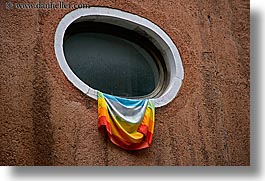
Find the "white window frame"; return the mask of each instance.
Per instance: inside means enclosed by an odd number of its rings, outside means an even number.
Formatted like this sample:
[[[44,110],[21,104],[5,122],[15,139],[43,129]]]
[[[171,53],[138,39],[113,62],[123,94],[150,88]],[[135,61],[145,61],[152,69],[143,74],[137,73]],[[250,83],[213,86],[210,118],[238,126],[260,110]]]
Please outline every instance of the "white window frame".
[[[83,21],[90,21],[105,22],[125,28],[131,30],[135,30],[140,31],[147,35],[148,39],[156,46],[162,55],[164,59],[166,67],[166,71],[169,76],[169,81],[168,85],[162,93],[157,97],[149,99],[154,102],[155,107],[160,107],[165,105],[172,101],[176,96],[181,86],[184,75],[184,71],[180,55],[177,48],[173,42],[167,34],[160,28],[156,25],[150,21],[144,18],[137,15],[132,14],[120,10],[102,7],[92,7],[88,8],[77,9],[65,15],[59,23],[56,30],[55,35],[54,45],[56,57],[58,61],[60,67],[66,76],[69,81],[80,90],[87,95],[97,100],[97,90],[90,87],[85,83],[78,78],[72,71],[66,61],[63,50],[63,42],[64,34],[69,25],[70,25],[74,22]]]

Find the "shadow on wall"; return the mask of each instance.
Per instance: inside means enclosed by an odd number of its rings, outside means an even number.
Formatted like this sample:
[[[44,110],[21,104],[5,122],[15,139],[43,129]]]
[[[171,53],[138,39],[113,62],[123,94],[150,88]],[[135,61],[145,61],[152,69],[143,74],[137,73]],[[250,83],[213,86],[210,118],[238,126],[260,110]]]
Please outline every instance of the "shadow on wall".
[[[33,155],[34,159],[34,165],[53,165],[52,154],[52,147],[54,144],[51,124],[50,117],[50,95],[49,84],[47,80],[46,75],[47,69],[46,71],[45,64],[40,59],[40,54],[42,49],[40,41],[36,45],[33,50],[36,52],[36,56],[34,58],[34,79],[33,84],[34,88],[33,103],[32,107],[33,107],[32,113],[33,123],[33,135],[34,147],[35,151]]]

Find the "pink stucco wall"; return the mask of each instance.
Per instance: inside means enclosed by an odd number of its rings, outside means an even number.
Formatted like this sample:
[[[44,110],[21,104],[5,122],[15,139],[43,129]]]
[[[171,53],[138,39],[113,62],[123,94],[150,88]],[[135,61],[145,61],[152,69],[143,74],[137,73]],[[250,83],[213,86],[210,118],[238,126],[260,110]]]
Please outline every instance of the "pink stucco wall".
[[[171,103],[161,108],[156,109],[156,121],[152,147],[139,151],[125,151],[112,144],[105,135],[98,132],[97,125],[97,102],[84,95],[68,81],[59,67],[54,52],[54,36],[56,28],[62,17],[72,9],[6,9],[6,1],[0,1],[0,130],[0,165],[250,165],[250,138],[249,93],[250,89],[249,54],[249,1],[233,0],[198,2],[200,1],[152,0],[131,1],[121,0],[110,1],[100,0],[91,0],[87,3],[91,6],[101,6],[115,8],[142,16],[150,20],[162,28],[172,39],[179,49],[185,71],[185,77],[178,95]],[[75,0],[70,3],[85,3],[81,0]]]

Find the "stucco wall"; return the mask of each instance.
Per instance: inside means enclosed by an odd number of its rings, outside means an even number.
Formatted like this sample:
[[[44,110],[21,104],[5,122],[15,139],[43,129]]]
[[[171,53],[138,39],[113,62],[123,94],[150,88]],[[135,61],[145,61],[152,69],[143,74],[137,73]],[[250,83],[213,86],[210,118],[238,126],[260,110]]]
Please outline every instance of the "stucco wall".
[[[161,108],[156,108],[156,121],[152,147],[139,151],[125,151],[114,145],[102,134],[97,131],[97,102],[83,94],[68,81],[59,67],[54,52],[54,36],[57,25],[63,16],[72,9],[6,9],[6,2],[1,0],[0,7],[0,124],[0,165],[250,165],[250,138],[249,93],[250,89],[249,54],[249,1],[233,0],[218,1],[214,0],[207,1],[145,0],[137,1],[115,0],[111,1],[99,0],[91,0],[87,3],[92,6],[101,6],[119,9],[145,17],[161,27],[172,39],[178,48],[182,59],[185,72],[185,77],[177,97],[169,104]],[[71,3],[85,2],[76,0]]]

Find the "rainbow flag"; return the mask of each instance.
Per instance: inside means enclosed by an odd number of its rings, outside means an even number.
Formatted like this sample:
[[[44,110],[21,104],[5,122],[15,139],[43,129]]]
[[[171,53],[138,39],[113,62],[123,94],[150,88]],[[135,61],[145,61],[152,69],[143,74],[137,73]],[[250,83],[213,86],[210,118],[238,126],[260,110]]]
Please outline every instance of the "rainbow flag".
[[[101,128],[101,127],[106,128],[107,133],[110,140],[115,144],[120,147],[124,149],[133,150],[137,150],[149,147],[151,146],[154,127],[154,120],[155,110],[154,105],[149,99],[141,100],[127,99],[114,96],[103,93],[98,91],[98,127]]]

